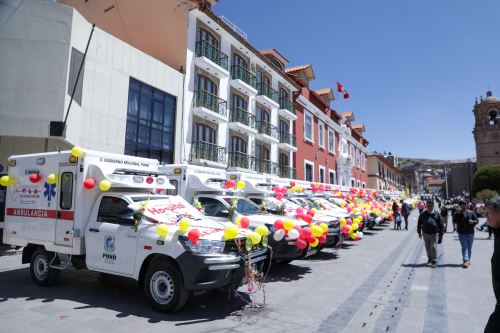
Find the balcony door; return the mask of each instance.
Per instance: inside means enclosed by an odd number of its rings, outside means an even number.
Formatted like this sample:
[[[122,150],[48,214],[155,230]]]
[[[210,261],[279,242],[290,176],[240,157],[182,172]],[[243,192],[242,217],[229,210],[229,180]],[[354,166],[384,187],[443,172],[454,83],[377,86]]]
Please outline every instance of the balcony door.
[[[280,119],[279,124],[279,130],[281,134],[289,134],[289,127],[290,129],[289,122],[287,121],[283,121],[285,120]]]
[[[247,154],[247,141],[242,138],[238,136],[233,136],[231,137],[230,148],[230,152],[237,153]]]
[[[279,91],[280,101],[288,101],[290,100],[289,93],[286,89],[282,88],[281,87]]]
[[[267,146],[262,144],[258,144],[257,146],[256,144],[256,158],[259,160],[264,160],[269,161],[270,159],[270,150]]]
[[[207,77],[203,75],[198,75],[197,78],[197,84],[196,82],[197,91],[205,91],[213,95],[217,96],[218,94],[218,87],[216,83]]]
[[[208,143],[216,145],[217,141],[217,131],[209,125],[201,123],[195,123],[193,127],[193,142],[199,142]]]
[[[271,85],[271,80],[269,76],[263,71],[262,70],[258,70],[257,73],[257,84],[260,85],[261,83],[268,86],[269,88]]]
[[[266,109],[259,107],[258,106],[257,111],[256,118],[258,122],[270,123],[270,114]]]
[[[219,49],[219,42],[217,38],[211,33],[208,30],[201,28],[198,30],[198,34],[197,39],[200,43],[200,41],[204,41],[216,48]]]
[[[245,69],[248,69],[248,64],[246,60],[243,57],[236,53],[234,53],[233,56],[233,65],[235,66],[239,66]]]
[[[285,153],[280,153],[279,161],[280,165],[281,168],[285,167],[289,167],[289,155]]]
[[[242,111],[247,111],[248,105],[247,101],[244,98],[237,94],[233,94],[232,97],[232,106],[234,110],[239,109],[244,110]]]

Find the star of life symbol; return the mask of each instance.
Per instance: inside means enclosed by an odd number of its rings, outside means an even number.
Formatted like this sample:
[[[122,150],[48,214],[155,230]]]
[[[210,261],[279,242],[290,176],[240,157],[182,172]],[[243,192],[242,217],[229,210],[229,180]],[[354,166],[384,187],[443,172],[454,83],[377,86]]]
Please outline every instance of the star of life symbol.
[[[49,208],[50,207],[50,203],[52,198],[56,196],[56,192],[55,190],[56,184],[48,184],[46,181],[44,185],[45,190],[43,194],[47,199],[48,203]]]

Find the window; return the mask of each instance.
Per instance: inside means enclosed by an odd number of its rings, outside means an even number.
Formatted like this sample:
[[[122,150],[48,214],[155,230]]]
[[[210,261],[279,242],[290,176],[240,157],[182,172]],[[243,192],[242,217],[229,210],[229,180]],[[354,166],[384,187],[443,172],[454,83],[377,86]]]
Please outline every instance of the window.
[[[360,165],[360,153],[359,149],[355,149],[356,153],[356,165],[359,169]]]
[[[280,101],[290,101],[290,96],[288,90],[284,89],[285,88],[280,87],[279,91]]]
[[[219,42],[218,40],[212,33],[205,29],[201,28],[198,31],[197,41],[204,41],[216,48],[220,47],[219,46]]]
[[[363,153],[361,153],[361,166],[362,170],[366,170],[366,155]]]
[[[256,156],[255,156],[257,160],[262,160],[269,161],[270,159],[270,151],[269,147],[263,144],[256,144]]]
[[[207,143],[216,144],[217,140],[216,134],[217,134],[216,130],[210,126],[206,124],[202,123],[195,123],[193,126],[193,143],[198,142],[203,142]]]
[[[324,126],[323,122],[319,121],[318,124],[318,141],[319,147],[324,148],[325,144],[324,143],[325,134],[324,136]]]
[[[313,182],[314,180],[314,173],[313,175],[314,164],[312,163],[304,162],[305,168],[305,180],[308,181]]]
[[[216,83],[214,81],[207,77],[203,75],[197,75],[196,78],[196,87],[197,91],[205,91],[213,95],[218,95],[218,87]]]
[[[329,128],[328,131],[328,148],[329,152],[335,154],[335,133],[333,129],[331,128]]]
[[[351,187],[355,187],[355,179],[353,178],[351,178]]]
[[[350,149],[350,155],[353,160],[355,157],[355,150],[354,145],[350,144],[349,143]]]
[[[73,187],[73,173],[71,172],[63,172],[61,176],[60,193],[60,208],[64,210],[68,210],[71,209],[72,205]]]
[[[128,208],[129,203],[122,199],[115,197],[106,196],[102,198],[99,208],[97,219],[98,222],[118,223],[118,218],[121,217],[125,218],[130,217],[131,223],[133,219],[133,211]]]
[[[233,66],[239,66],[242,68],[246,69],[248,68],[248,64],[246,60],[243,57],[236,53],[234,53],[233,56]]]
[[[252,214],[257,214],[259,211],[260,207],[259,207],[253,202],[245,198],[239,198],[237,202],[236,207],[236,211],[241,214],[247,215]],[[224,198],[227,204],[232,205],[232,198]]]
[[[362,188],[365,189],[366,189],[366,184],[364,181],[362,184]]]
[[[247,112],[248,107],[248,103],[247,102],[244,98],[237,94],[233,94],[232,97],[232,109],[235,110],[239,109],[243,111]]]
[[[325,168],[320,166],[319,169],[319,181],[320,183],[324,183],[326,182],[325,179]]]
[[[173,163],[174,158],[174,138],[176,103],[176,97],[168,94],[136,80],[132,78],[130,79],[127,118],[125,150],[125,154],[135,156],[158,159],[163,164],[169,164]]]
[[[266,123],[270,123],[270,112],[259,105],[257,105],[256,112],[256,120],[258,123],[262,122]]]
[[[178,189],[179,189],[178,185],[178,181],[176,180],[169,179],[169,183],[175,188],[167,190],[167,194],[172,195],[178,195]]]
[[[331,171],[330,169],[329,174],[329,183],[332,184],[336,184],[336,175],[335,171]]]
[[[304,112],[304,135],[305,139],[311,142],[314,142],[313,135],[313,119],[312,115],[306,112],[305,114]]]
[[[357,187],[360,188],[361,186],[361,184],[359,180],[357,180]]]
[[[74,48],[72,48],[71,53],[70,65],[68,81],[68,85],[67,92],[70,97],[73,92],[73,88],[75,91],[73,98],[75,102],[81,105],[82,99],[83,82],[85,65],[84,63],[82,67],[79,78],[78,77],[78,82],[75,90],[75,84],[81,64],[82,64],[84,55],[80,52]]]
[[[204,210],[204,214],[207,216],[222,217],[228,217],[229,215],[229,211],[227,207],[220,201],[214,198],[198,197],[198,200],[202,206]]]
[[[230,152],[235,152],[247,154],[247,142],[242,138],[237,136],[233,136],[231,137],[230,148]]]
[[[281,168],[285,167],[289,167],[289,155],[285,153],[280,153],[279,158],[279,164]]]

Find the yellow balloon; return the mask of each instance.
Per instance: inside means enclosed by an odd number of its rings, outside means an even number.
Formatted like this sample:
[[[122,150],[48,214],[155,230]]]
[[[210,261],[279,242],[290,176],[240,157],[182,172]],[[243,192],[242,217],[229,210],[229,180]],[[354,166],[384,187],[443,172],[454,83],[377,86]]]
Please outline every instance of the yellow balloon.
[[[319,244],[319,240],[317,239],[312,243],[310,243],[310,246],[313,247],[313,248],[318,246]]]
[[[251,241],[253,245],[256,245],[260,243],[262,237],[261,236],[261,235],[256,232],[251,232],[245,236]]]
[[[111,187],[111,183],[110,181],[105,179],[106,180],[102,180],[99,184],[99,187],[101,191],[108,191]],[[50,178],[50,175],[49,176]]]
[[[179,222],[179,230],[183,233],[184,233],[188,232],[189,228],[190,228],[191,224],[190,220],[187,218],[182,218]]]
[[[243,216],[240,215],[236,216],[235,221],[236,225],[241,226],[241,221],[242,217]]]
[[[269,234],[269,230],[265,225],[262,225],[258,226],[255,230],[259,235],[263,236],[267,236]]]
[[[239,180],[236,184],[237,189],[241,190],[245,189],[246,185],[245,181]]]
[[[317,213],[318,211],[318,209],[314,208],[312,208],[311,211],[314,211],[312,212]]]
[[[6,187],[9,185],[10,185],[11,180],[9,179],[12,178],[6,175],[0,178],[0,185]]]
[[[353,232],[354,231],[358,230],[359,226],[357,223],[353,223],[351,226]]]
[[[82,156],[84,154],[84,150],[80,147],[76,146],[72,148],[71,152],[73,156],[78,157]]]
[[[237,237],[238,235],[238,228],[236,225],[232,224],[229,224],[224,231],[224,238],[227,240],[231,240]]]
[[[323,233],[324,233],[328,231],[328,225],[325,223],[320,223],[319,225],[323,231]]]
[[[289,219],[285,219],[283,224],[283,228],[288,231],[294,228],[294,223],[293,221]]]
[[[58,175],[53,173],[52,173],[47,176],[47,181],[49,184],[53,184],[57,183],[58,179]]]
[[[157,235],[161,238],[163,238],[167,236],[169,231],[167,226],[164,224],[160,224],[156,226],[156,231]]]
[[[355,233],[353,233],[350,235],[352,240],[355,240],[357,236],[357,234]]]
[[[311,231],[314,236],[319,237],[323,234],[323,230],[320,226],[316,225],[311,225],[310,227]]]

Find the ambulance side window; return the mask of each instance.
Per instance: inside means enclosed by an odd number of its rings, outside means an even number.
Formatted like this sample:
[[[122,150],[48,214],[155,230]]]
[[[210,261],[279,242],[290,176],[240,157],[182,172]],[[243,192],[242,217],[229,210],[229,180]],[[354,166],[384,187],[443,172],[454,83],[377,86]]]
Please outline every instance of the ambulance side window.
[[[132,210],[128,208],[129,203],[122,199],[115,197],[106,197],[106,196],[102,198],[99,208],[97,219],[98,222],[118,223],[118,216],[122,215],[123,216],[132,213]]]
[[[60,208],[66,210],[67,210],[71,209],[72,205],[73,187],[73,173],[71,172],[63,172],[61,176],[60,189]]]
[[[206,216],[223,217],[228,217],[229,213],[228,209],[226,207],[223,203],[218,200],[214,198],[209,198],[199,197],[198,200],[203,207]]]
[[[262,201],[264,200],[257,198],[250,198],[251,201],[258,205],[262,205]]]
[[[178,195],[178,181],[176,180],[169,180],[170,185],[171,185],[176,189],[173,189],[167,190],[167,194],[172,195]]]

